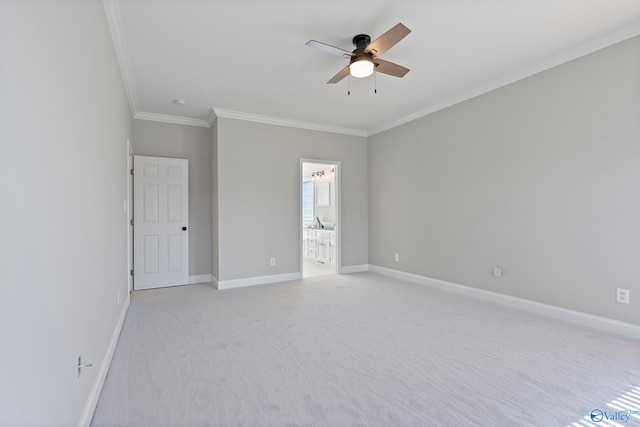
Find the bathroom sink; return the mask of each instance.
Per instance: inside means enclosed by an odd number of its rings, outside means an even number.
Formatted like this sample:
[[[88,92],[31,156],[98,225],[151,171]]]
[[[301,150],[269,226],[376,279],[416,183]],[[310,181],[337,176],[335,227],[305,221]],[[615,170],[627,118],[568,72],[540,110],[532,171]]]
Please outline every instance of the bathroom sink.
[[[335,229],[334,227],[326,226],[323,228],[320,227],[316,225],[311,225],[313,226],[304,226],[304,228],[310,229],[323,230],[330,231],[334,231]]]
[[[318,230],[335,231],[335,227],[336,223],[333,221],[321,221],[317,218],[313,221],[303,221],[303,228],[308,229],[314,230]],[[321,227],[320,222],[322,225]]]

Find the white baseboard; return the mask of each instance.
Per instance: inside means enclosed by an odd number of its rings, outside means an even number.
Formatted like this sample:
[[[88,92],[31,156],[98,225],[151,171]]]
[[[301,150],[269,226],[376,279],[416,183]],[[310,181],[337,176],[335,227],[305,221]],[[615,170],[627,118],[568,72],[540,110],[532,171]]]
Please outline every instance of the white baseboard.
[[[188,284],[208,283],[212,283],[213,281],[213,276],[210,274],[206,274],[202,275],[197,275],[189,276],[189,279]]]
[[[127,314],[130,303],[130,296],[129,294],[124,302],[124,305],[108,346],[107,350],[100,365],[99,371],[84,408],[80,419],[78,423],[78,427],[89,427],[98,402],[99,396],[105,381],[112,358]]]
[[[229,289],[248,286],[252,286],[266,284],[289,281],[302,279],[302,274],[298,272],[273,275],[261,276],[221,281],[209,274],[210,279],[209,282],[214,283],[215,287],[220,290]],[[364,264],[362,265],[348,266],[340,268],[339,274],[345,274],[369,271],[369,264]]]
[[[374,265],[369,265],[369,271],[402,280],[468,296],[499,304],[508,306],[556,319],[631,338],[640,339],[640,326],[603,317],[520,298],[458,284],[441,280],[404,272]]]
[[[261,285],[266,284],[289,281],[302,279],[301,273],[295,272],[296,273],[275,274],[277,275],[260,276],[238,279],[217,281],[216,288],[220,290],[227,289],[249,286]]]
[[[348,274],[353,273],[364,272],[369,271],[369,265],[367,264],[361,264],[363,265],[346,266],[342,266],[339,270],[339,274]]]

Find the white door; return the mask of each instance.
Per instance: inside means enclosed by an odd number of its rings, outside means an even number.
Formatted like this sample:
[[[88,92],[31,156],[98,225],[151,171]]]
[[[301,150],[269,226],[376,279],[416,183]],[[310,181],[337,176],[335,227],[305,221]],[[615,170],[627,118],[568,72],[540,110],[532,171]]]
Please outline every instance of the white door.
[[[169,158],[141,156],[134,156],[134,288],[137,290],[188,284],[189,248],[188,215],[188,160]]]

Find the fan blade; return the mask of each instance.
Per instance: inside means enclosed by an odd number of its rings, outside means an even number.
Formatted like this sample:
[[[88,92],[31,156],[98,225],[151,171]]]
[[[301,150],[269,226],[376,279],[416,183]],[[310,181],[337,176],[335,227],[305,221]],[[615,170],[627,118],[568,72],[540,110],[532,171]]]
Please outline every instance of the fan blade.
[[[352,52],[347,51],[340,48],[329,45],[325,43],[319,42],[315,40],[309,40],[306,44],[307,46],[321,50],[327,53],[343,57],[350,57],[354,55]]]
[[[375,71],[383,73],[389,75],[399,77],[404,77],[410,70],[407,68],[391,62],[377,58],[373,60],[376,65]]]
[[[327,84],[333,84],[338,82],[344,78],[349,75],[350,71],[349,66],[347,66],[344,68],[328,81]]]
[[[408,35],[412,31],[399,22],[398,24],[389,30],[367,46],[365,49],[365,53],[371,53],[375,57],[380,56]]]

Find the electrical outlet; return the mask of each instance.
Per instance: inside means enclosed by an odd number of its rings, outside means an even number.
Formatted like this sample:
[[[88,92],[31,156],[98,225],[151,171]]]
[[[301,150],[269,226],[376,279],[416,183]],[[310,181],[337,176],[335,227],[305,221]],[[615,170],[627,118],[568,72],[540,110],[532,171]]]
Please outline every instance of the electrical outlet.
[[[274,257],[270,258],[270,264],[271,266],[275,266],[276,264],[276,259],[277,258]]]
[[[395,255],[395,258],[394,258],[396,262],[399,262],[399,255],[397,252]]]
[[[498,266],[495,266],[493,270],[493,276],[496,278],[501,278],[502,276],[502,268]]]
[[[630,294],[628,289],[618,288],[616,288],[616,302],[619,303],[629,304],[630,302]]]

